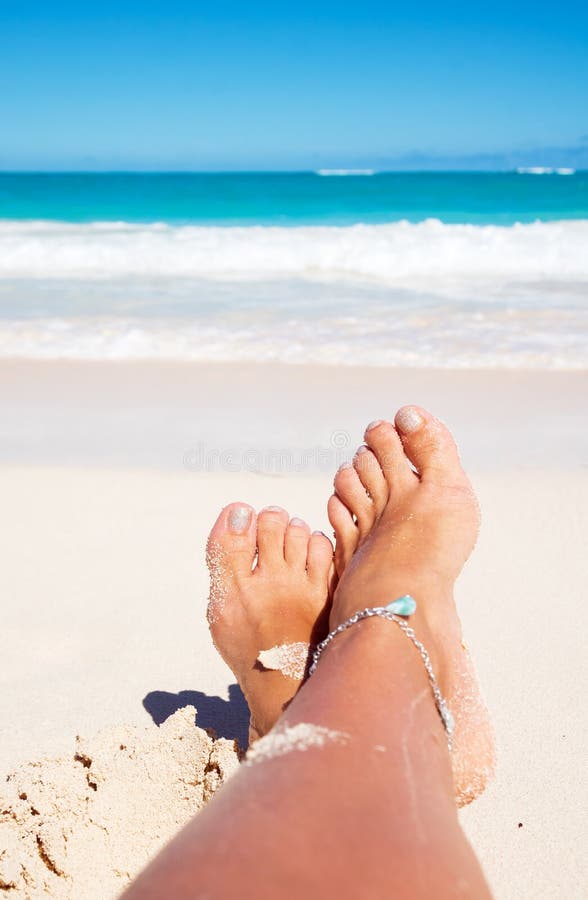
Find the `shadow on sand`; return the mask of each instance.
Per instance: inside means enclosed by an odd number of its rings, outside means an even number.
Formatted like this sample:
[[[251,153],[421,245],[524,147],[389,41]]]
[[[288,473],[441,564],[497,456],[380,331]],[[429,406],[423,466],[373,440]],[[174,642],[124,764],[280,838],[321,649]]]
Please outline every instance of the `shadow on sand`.
[[[156,690],[148,693],[143,700],[143,705],[155,724],[159,726],[176,711],[188,705],[194,706],[197,711],[196,724],[205,729],[213,729],[218,737],[238,740],[240,748],[247,749],[248,742],[249,710],[243,694],[237,684],[233,684],[228,687],[229,699],[225,700],[218,696],[210,696],[200,691],[184,690],[177,693]]]

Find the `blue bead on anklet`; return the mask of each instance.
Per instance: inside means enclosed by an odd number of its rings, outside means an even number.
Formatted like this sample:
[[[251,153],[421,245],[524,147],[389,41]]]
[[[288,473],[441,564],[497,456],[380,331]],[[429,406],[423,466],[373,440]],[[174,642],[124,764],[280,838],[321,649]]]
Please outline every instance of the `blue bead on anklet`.
[[[416,611],[417,605],[413,597],[407,594],[395,600],[388,604],[383,608],[392,613],[401,616],[410,616]]]
[[[422,659],[434,697],[435,703],[446,732],[449,751],[452,751],[452,739],[455,725],[453,717],[441,692],[427,651],[405,619],[416,611],[417,605],[415,600],[409,595],[404,595],[383,607],[366,608],[356,613],[332,631],[327,636],[316,648],[313,655],[313,661],[308,674],[309,678],[316,669],[321,654],[336,636],[361,620],[376,616],[384,618],[397,624],[416,647]]]

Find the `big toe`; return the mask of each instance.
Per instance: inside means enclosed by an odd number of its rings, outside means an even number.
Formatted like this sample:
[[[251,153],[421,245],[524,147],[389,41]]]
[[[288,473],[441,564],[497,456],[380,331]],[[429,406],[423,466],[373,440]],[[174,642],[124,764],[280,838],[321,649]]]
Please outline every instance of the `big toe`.
[[[222,510],[213,527],[208,539],[206,558],[211,580],[211,594],[222,589],[224,582],[234,577],[242,577],[251,573],[256,551],[255,512],[250,505],[242,503],[232,503]]]
[[[465,478],[460,462],[457,446],[451,434],[445,425],[421,407],[413,406],[405,406],[398,411],[395,418],[395,425],[402,442],[406,456],[414,466],[422,479],[449,483],[460,481]]]

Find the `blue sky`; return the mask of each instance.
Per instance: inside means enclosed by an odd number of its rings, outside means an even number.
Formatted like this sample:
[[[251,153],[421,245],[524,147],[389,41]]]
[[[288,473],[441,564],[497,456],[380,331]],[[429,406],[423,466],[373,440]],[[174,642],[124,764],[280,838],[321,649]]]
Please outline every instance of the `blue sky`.
[[[460,3],[422,2],[410,6],[387,2],[335,3],[223,2],[91,0],[36,2],[0,0],[0,169],[303,169],[323,166],[430,167],[497,167],[514,164],[588,165],[588,5],[529,2]]]

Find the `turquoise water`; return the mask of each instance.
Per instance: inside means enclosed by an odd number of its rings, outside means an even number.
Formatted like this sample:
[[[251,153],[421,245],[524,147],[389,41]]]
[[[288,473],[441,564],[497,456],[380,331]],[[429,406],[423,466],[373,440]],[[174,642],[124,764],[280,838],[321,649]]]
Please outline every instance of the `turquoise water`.
[[[0,174],[0,357],[68,359],[163,359],[213,361],[274,361],[334,365],[475,367],[580,369],[588,367],[588,171],[572,174],[464,173],[378,173],[370,175],[259,174]]]
[[[316,173],[142,174],[116,173],[92,174],[24,174],[0,173],[0,219],[49,220],[77,223],[124,221],[131,223],[163,222],[172,224],[271,225],[291,226],[316,224],[342,226],[360,223],[373,224],[401,221],[418,222],[431,217],[446,223],[460,223],[508,225],[518,222],[588,219],[588,171],[567,175],[539,175],[511,173],[377,173],[370,176],[324,177]]]

